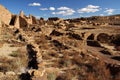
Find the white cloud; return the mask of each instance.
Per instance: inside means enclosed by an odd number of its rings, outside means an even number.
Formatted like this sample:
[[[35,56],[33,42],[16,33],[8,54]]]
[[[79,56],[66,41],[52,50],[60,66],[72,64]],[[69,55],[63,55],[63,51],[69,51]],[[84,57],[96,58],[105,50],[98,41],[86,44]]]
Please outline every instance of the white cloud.
[[[100,7],[98,6],[90,5],[86,6],[90,9],[95,9]]]
[[[56,13],[57,12],[53,12],[51,13],[55,15]]]
[[[115,9],[105,9],[107,10],[103,11],[109,15],[113,14],[113,11],[114,13]]]
[[[104,14],[100,14],[100,16],[104,16]]]
[[[61,8],[57,8],[57,10],[69,10],[71,8],[65,7],[59,7]]]
[[[39,3],[34,2],[29,4],[27,5],[29,6],[41,6],[41,4]]]
[[[61,8],[57,8],[58,12],[52,12],[52,14],[56,14],[65,16],[72,15],[76,12],[72,9],[67,7],[59,7]]]
[[[50,7],[49,10],[54,11],[56,9],[54,7]]]
[[[48,8],[41,8],[39,9],[43,11],[48,10]]]
[[[40,16],[34,16],[38,19],[40,19]]]
[[[94,13],[98,11],[100,11],[100,6],[88,5],[88,6],[84,8],[78,9],[78,13],[92,13],[90,12]]]
[[[61,14],[63,15],[67,12],[63,11],[60,11],[58,12],[52,12],[52,14]]]
[[[55,7],[51,7],[47,8],[41,8],[39,9],[43,11],[47,10],[54,11],[55,9]]]

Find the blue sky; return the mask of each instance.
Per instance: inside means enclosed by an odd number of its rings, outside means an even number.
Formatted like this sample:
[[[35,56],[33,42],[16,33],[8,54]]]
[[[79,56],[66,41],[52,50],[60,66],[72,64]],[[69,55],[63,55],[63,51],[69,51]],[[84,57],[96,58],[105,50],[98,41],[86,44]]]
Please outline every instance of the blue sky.
[[[33,15],[37,17],[42,17],[46,18],[51,17],[70,18],[84,17],[91,16],[97,16],[102,15],[100,16],[106,15],[104,16],[109,15],[120,14],[120,0],[0,0],[0,4],[4,5],[6,8],[10,10],[10,12],[14,13],[15,14],[19,14],[19,13],[22,9],[26,15],[32,14]]]

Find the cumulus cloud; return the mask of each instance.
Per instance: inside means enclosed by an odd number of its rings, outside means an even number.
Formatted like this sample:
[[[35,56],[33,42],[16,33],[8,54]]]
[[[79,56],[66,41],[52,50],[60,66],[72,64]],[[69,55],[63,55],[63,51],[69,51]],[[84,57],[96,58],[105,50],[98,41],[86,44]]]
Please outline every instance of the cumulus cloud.
[[[109,15],[114,14],[112,13],[116,10],[114,9],[110,9],[106,8],[106,9],[107,10],[103,11]]]
[[[50,7],[49,10],[54,11],[55,9],[55,7]]]
[[[61,14],[63,15],[67,12],[63,11],[60,11],[58,12],[52,12],[52,14]]]
[[[92,13],[90,12],[94,13],[98,11],[100,11],[100,6],[89,5],[84,8],[78,9],[78,13]]]
[[[48,10],[48,8],[41,8],[39,9],[43,11]]]
[[[90,5],[86,6],[91,9],[95,9],[100,7],[98,6]]]
[[[69,10],[71,8],[65,7],[59,7],[61,8],[57,8],[57,10]]]
[[[60,7],[56,9],[59,11],[57,12],[52,12],[52,14],[56,14],[65,16],[72,15],[76,12],[72,9],[67,7]]]
[[[39,3],[34,2],[29,4],[27,5],[29,6],[41,6],[41,4]]]

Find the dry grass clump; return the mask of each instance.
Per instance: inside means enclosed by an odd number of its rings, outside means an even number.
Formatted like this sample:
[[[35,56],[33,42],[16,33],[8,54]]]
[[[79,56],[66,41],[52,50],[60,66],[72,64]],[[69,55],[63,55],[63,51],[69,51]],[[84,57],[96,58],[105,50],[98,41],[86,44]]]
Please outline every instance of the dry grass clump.
[[[10,28],[6,27],[2,27],[1,30],[1,34],[0,34],[2,39],[4,40],[8,40],[13,38],[12,32]]]
[[[0,72],[4,72],[8,71],[9,67],[8,69],[9,64],[10,66],[11,60],[6,57],[4,57],[0,56]]]
[[[9,56],[13,57],[17,57],[22,56],[16,51],[12,51],[11,55],[10,53]]]
[[[10,56],[0,56],[0,72],[4,72],[11,71],[16,72],[20,72],[21,68],[28,66],[27,65],[27,57],[24,51],[22,54],[22,51],[18,50],[19,51],[14,51],[10,54],[8,55]]]
[[[48,37],[44,34],[39,34],[39,36],[35,36],[34,40],[36,44],[38,44],[40,49],[49,49],[50,48],[48,43],[48,39],[46,39],[50,37]]]
[[[69,69],[69,68],[64,71],[66,73],[61,74],[58,76],[57,76],[56,80],[75,80],[73,79],[78,80],[112,80],[111,73],[110,75],[109,69],[105,68],[107,67],[105,63],[103,62],[90,57],[91,56],[89,56],[85,54],[84,54],[85,55],[81,57],[80,55],[83,55],[83,53],[82,54],[78,53],[73,53],[76,55],[73,55],[73,59],[68,58],[70,57],[65,57],[60,59],[57,64],[58,64],[57,67],[61,68],[68,67],[73,65],[77,66],[75,68],[71,69]]]
[[[82,76],[81,77],[79,76],[80,79],[81,80],[84,80],[84,79],[82,79],[82,77],[85,78],[85,79],[86,80],[110,80],[111,79],[111,75],[110,74],[109,69],[105,68],[107,67],[105,63],[103,62],[90,57],[90,56],[85,55],[83,56],[85,57],[81,58],[78,56],[74,57],[73,59],[73,63],[77,65],[80,69],[81,70],[76,71],[79,73],[77,74]]]
[[[0,72],[5,72],[10,71],[19,72],[22,67],[25,67],[25,63],[24,65],[20,58],[8,59],[10,58],[4,57],[2,59],[1,57],[0,64],[1,62],[0,68]],[[4,60],[4,61],[3,62],[3,60]]]
[[[8,76],[4,75],[6,76],[0,77],[0,80],[20,80],[18,76],[17,75],[13,76]]]
[[[48,73],[47,75],[47,79],[50,80],[55,80],[56,78],[57,77],[55,73]]]
[[[4,43],[3,41],[0,41],[0,48],[3,47]]]

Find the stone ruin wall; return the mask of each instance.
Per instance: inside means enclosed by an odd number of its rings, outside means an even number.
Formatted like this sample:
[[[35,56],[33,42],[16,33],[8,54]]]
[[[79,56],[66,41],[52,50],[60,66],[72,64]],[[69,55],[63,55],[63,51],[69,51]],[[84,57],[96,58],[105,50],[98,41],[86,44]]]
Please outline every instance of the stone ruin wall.
[[[1,5],[0,6],[0,20],[6,24],[8,24],[9,25],[12,15],[6,8]]]

